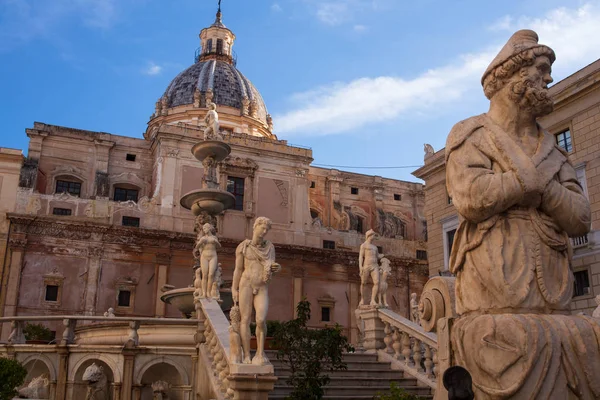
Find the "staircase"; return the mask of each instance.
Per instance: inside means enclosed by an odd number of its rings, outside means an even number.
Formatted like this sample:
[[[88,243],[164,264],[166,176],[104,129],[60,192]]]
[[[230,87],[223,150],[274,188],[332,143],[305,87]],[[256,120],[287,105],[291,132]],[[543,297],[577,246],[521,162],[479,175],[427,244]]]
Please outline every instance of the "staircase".
[[[405,377],[402,371],[392,370],[389,363],[377,361],[377,354],[365,354],[349,353],[344,355],[344,360],[347,365],[347,370],[329,372],[330,382],[325,388],[325,394],[324,399],[337,400],[372,399],[379,392],[389,392],[391,383],[394,382],[409,393],[417,395],[425,399],[433,399],[430,388],[426,386],[418,386],[416,379]],[[269,399],[283,399],[293,390],[286,383],[290,370],[284,366],[282,362],[277,360],[276,352],[268,350],[268,356],[275,368],[275,374],[278,378],[274,389],[269,395]]]

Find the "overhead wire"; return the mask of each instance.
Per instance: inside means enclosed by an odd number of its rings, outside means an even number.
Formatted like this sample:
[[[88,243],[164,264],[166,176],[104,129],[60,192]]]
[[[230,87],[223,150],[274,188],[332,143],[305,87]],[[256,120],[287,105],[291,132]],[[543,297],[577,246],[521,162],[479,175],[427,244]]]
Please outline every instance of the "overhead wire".
[[[415,168],[419,168],[423,166],[424,165],[416,165],[394,166],[355,166],[339,165],[321,164],[313,163],[312,166],[321,167],[338,168],[361,169],[394,169]]]

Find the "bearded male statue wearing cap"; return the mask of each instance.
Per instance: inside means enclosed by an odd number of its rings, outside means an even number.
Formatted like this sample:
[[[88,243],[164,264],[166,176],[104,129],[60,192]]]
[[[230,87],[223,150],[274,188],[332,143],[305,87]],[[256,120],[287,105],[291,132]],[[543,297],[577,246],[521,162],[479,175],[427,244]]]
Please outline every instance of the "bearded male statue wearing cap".
[[[576,178],[576,173],[565,152],[556,145],[555,138],[537,125],[536,118],[551,112],[554,104],[546,92],[555,55],[552,49],[538,43],[538,35],[529,29],[515,32],[481,77],[484,93],[490,101],[489,112],[457,123],[449,134],[446,145],[447,189],[461,217],[461,223],[455,237],[450,262],[451,271],[456,275],[456,309],[458,316],[451,330],[453,364],[465,367],[472,376],[476,399],[600,399],[600,325],[590,317],[570,315],[569,307],[573,292],[573,276],[570,266],[569,238],[583,235],[590,230],[590,206]]]

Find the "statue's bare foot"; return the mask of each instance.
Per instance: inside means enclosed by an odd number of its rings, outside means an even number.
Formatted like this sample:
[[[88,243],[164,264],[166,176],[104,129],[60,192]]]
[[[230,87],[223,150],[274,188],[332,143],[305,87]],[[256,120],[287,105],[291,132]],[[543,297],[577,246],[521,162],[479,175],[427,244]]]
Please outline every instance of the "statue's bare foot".
[[[249,357],[245,357],[243,361],[244,364],[251,364],[252,362],[251,358]]]
[[[364,301],[361,299],[359,302],[359,306],[363,306],[364,305]]]
[[[371,306],[377,306],[380,305],[376,302],[378,301],[372,300],[370,303]]]
[[[257,353],[252,360],[252,364],[255,365],[260,366],[269,364],[269,361],[267,357],[263,354],[259,354]]]

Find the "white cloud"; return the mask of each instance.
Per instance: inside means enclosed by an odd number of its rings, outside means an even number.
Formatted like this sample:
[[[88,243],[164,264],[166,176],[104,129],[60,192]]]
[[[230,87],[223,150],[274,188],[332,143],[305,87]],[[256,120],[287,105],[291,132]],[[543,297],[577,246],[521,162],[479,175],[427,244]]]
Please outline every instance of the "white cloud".
[[[296,108],[276,117],[278,133],[323,135],[343,132],[358,128],[374,122],[381,122],[418,114],[425,111],[430,115],[435,115],[460,100],[467,92],[478,89],[481,93],[479,80],[481,75],[508,37],[503,34],[493,45],[475,53],[462,55],[450,64],[425,71],[415,78],[407,79],[397,76],[364,77],[348,82],[337,82],[292,95],[291,99]],[[505,17],[495,25],[497,29],[512,31],[526,27],[536,30],[541,38],[540,42],[551,46],[557,54],[558,59],[554,66],[555,74],[564,76],[575,68],[580,68],[595,60],[600,53],[600,1],[594,1],[575,9],[560,8],[550,11],[542,18],[535,19],[524,17],[515,19]]]
[[[327,25],[336,26],[352,21],[355,15],[366,10],[377,10],[380,6],[379,2],[375,0],[304,0],[314,11],[316,16],[319,21]]]
[[[361,33],[366,32],[368,28],[364,25],[357,24],[353,26],[353,30],[358,33]]]
[[[162,71],[163,67],[154,63],[155,62],[150,61],[146,67],[147,68],[144,68],[142,72],[147,75],[151,76],[160,74]]]
[[[271,6],[271,11],[275,12],[279,12],[283,11],[282,7],[277,3],[273,3]]]

